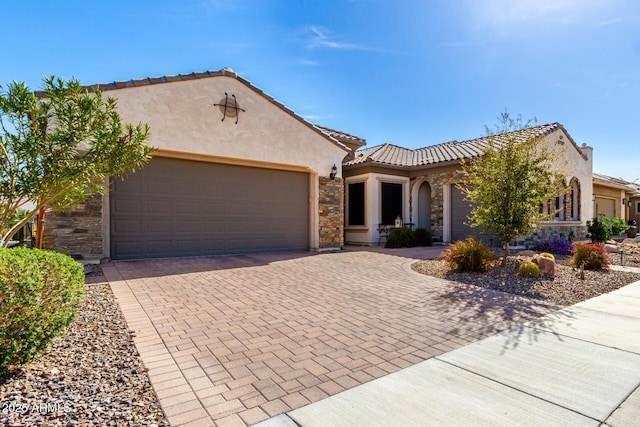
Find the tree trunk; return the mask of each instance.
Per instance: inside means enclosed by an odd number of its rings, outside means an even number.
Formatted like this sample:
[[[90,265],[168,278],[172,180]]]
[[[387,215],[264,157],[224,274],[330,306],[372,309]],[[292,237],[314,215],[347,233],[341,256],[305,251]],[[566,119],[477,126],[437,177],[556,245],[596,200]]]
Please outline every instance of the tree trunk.
[[[36,243],[36,248],[38,249],[42,249],[43,241],[44,222],[45,216],[45,206],[42,206],[38,214],[37,230]]]
[[[505,254],[503,258],[502,263],[503,266],[507,264],[506,263],[507,258],[510,254],[510,248],[509,243],[507,240],[505,243]]]
[[[35,212],[32,211],[29,215],[25,217],[13,226],[4,236],[0,235],[0,239],[2,242],[0,245],[1,248],[7,247],[10,237],[20,230],[35,216]]]

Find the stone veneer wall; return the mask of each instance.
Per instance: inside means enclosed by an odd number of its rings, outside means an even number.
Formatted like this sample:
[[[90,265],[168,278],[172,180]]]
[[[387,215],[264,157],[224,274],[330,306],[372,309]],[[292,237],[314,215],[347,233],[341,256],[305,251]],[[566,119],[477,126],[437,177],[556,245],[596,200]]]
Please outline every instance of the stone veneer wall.
[[[416,183],[418,179],[422,179],[429,183],[431,190],[431,229],[434,241],[439,242],[443,241],[444,219],[444,201],[443,190],[444,186],[461,180],[464,176],[458,171],[449,171],[451,172],[430,173],[426,173],[411,179],[410,186],[410,194],[413,194],[413,187]],[[543,223],[522,242],[528,246],[534,246],[541,241],[560,239],[571,239],[575,241],[586,239],[587,230],[586,226],[567,223],[568,224],[560,224],[546,225]],[[570,196],[564,195],[564,201],[565,217],[569,219],[572,201]],[[415,203],[412,199],[410,203]]]
[[[319,197],[318,201],[319,217],[319,249],[326,249],[331,248],[340,249],[344,244],[344,181],[340,178],[319,177]]]
[[[547,225],[543,224],[539,225],[537,229],[528,236],[525,242],[526,246],[532,246],[543,241],[560,239],[561,240],[567,240],[578,241],[587,239],[587,227],[582,225],[561,224]]]
[[[51,209],[47,209],[44,225],[43,249],[54,250],[68,255],[79,260],[94,260],[102,258],[103,247],[102,224],[102,195],[96,195],[88,198],[85,202],[71,209],[65,209],[62,213],[57,213]]]

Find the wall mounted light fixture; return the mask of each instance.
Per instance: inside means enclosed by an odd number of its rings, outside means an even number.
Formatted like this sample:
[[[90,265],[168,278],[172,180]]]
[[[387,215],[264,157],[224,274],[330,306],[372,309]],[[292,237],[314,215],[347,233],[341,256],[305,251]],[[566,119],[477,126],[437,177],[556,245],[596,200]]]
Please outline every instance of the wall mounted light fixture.
[[[622,199],[622,204],[625,205],[627,204],[627,199],[625,198]]]
[[[337,166],[334,164],[332,168],[331,167],[330,179],[334,179],[336,177],[337,173]]]

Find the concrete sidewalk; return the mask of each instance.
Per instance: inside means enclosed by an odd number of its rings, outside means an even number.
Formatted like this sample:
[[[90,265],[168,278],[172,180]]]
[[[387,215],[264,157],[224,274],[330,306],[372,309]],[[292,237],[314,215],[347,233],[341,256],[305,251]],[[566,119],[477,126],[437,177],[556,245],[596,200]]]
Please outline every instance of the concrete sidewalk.
[[[636,282],[618,290],[561,310],[477,342],[441,355],[303,407],[256,424],[261,427],[368,426],[426,426],[430,425],[465,426],[607,426],[616,427],[639,425],[640,415],[640,282]]]

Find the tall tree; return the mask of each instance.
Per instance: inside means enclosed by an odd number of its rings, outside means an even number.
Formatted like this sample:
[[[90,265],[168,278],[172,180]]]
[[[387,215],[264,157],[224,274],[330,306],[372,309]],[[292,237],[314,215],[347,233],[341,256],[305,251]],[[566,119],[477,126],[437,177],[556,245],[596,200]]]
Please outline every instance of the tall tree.
[[[108,176],[123,177],[141,167],[148,161],[154,149],[148,146],[149,128],[147,124],[132,125],[122,123],[116,108],[116,99],[104,96],[97,88],[86,89],[75,78],[65,82],[62,78],[44,77],[42,91],[35,93],[23,83],[13,81],[8,86],[8,90],[0,93],[0,237],[5,247],[10,237],[47,206],[62,208],[83,202],[88,196],[106,191],[103,183]],[[29,206],[29,212],[15,225],[9,226],[16,210]]]
[[[510,254],[509,243],[519,236],[525,236],[535,229],[539,222],[551,214],[541,207],[564,192],[564,180],[558,165],[561,152],[545,143],[544,135],[536,134],[531,128],[530,121],[524,124],[520,116],[514,119],[506,112],[501,114],[495,132],[487,128],[487,145],[480,157],[471,161],[463,162],[463,172],[466,179],[459,187],[466,195],[466,199],[474,204],[469,218],[471,226],[483,228],[485,232],[493,233],[504,243],[506,254],[503,263]]]

